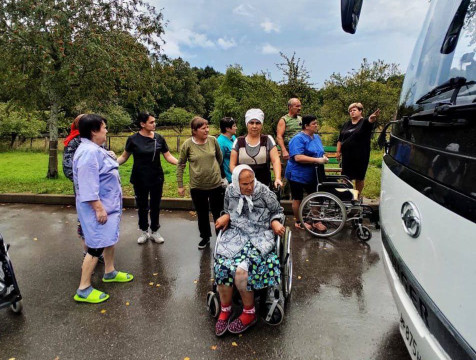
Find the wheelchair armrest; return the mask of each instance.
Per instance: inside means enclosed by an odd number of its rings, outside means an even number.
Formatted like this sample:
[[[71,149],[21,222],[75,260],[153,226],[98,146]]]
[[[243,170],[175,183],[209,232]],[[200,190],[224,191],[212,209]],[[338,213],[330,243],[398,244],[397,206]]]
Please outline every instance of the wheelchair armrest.
[[[349,187],[349,184],[340,182],[323,182],[317,185],[322,186],[332,186],[336,188],[345,188],[347,189],[352,188],[354,187]]]

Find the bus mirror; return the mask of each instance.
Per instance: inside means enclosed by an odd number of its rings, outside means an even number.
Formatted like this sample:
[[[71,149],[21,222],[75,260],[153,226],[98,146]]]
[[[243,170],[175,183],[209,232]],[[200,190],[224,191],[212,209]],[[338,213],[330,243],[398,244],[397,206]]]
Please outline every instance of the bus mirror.
[[[341,17],[342,27],[344,31],[353,34],[356,32],[358,22],[362,6],[363,0],[341,0]]]

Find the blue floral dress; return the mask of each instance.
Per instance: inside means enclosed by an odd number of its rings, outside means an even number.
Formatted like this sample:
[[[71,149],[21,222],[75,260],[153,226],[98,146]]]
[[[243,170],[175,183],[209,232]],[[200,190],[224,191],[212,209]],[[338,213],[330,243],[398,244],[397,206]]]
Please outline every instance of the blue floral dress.
[[[236,210],[240,196],[239,192],[233,186],[229,186],[225,194],[225,206],[224,211],[230,215],[230,228],[223,233],[217,247],[214,267],[216,284],[221,285],[233,286],[234,278],[237,269],[242,262],[246,263],[248,270],[248,277],[247,290],[249,291],[261,289],[279,284],[281,272],[278,255],[274,251],[275,246],[274,235],[270,227],[271,221],[284,219],[283,210],[276,198],[275,194],[264,185],[257,182],[252,198],[253,206],[251,212],[248,205],[245,201],[240,214]]]

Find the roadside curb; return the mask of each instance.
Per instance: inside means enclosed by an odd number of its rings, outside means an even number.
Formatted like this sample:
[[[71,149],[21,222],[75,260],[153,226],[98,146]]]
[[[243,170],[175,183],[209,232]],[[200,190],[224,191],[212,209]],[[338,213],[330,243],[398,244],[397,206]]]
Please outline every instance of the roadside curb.
[[[74,195],[42,194],[20,194],[6,193],[4,194],[0,194],[0,203],[11,203],[34,204],[57,205],[75,205]],[[161,204],[161,208],[165,210],[181,210],[190,211],[194,210],[192,200],[188,198],[162,198]],[[123,198],[123,206],[126,208],[135,208],[135,197],[127,196]],[[378,210],[379,206],[379,199],[375,200],[364,198],[364,204],[370,206],[375,210]],[[288,215],[292,214],[291,201],[289,200],[282,200],[281,203],[286,214]]]

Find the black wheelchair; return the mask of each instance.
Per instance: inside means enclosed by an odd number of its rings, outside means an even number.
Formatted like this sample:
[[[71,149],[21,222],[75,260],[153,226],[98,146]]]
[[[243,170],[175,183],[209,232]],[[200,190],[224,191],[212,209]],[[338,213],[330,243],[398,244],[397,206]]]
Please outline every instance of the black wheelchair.
[[[276,254],[278,254],[280,262],[281,278],[280,284],[270,287],[255,291],[255,300],[258,312],[263,318],[266,323],[270,325],[278,325],[284,320],[284,311],[286,303],[289,299],[292,288],[292,269],[293,267],[291,245],[292,240],[290,228],[286,227],[284,236],[276,236]],[[213,317],[217,318],[220,312],[220,301],[216,282],[213,283],[212,290],[207,293],[207,308],[209,312]],[[233,297],[233,303],[238,304],[242,302],[238,292],[235,287]],[[223,231],[220,231],[217,237],[214,253],[214,258],[216,257],[217,247]]]
[[[341,175],[326,175],[323,165],[318,165],[316,169],[318,184],[315,192],[304,198],[299,209],[299,219],[302,224],[306,224],[305,229],[314,236],[326,238],[334,235],[338,233],[343,229],[346,222],[350,222],[355,230],[358,238],[362,241],[369,241],[372,236],[370,229],[363,225],[363,219],[368,218],[378,226],[376,215],[371,207],[363,204],[363,200],[359,196],[358,191],[353,188],[353,184],[347,176]]]
[[[16,313],[21,313],[23,307],[22,302],[22,298],[15,276],[12,264],[8,254],[9,245],[5,244],[2,236],[0,233],[0,309],[10,306],[11,310]]]

